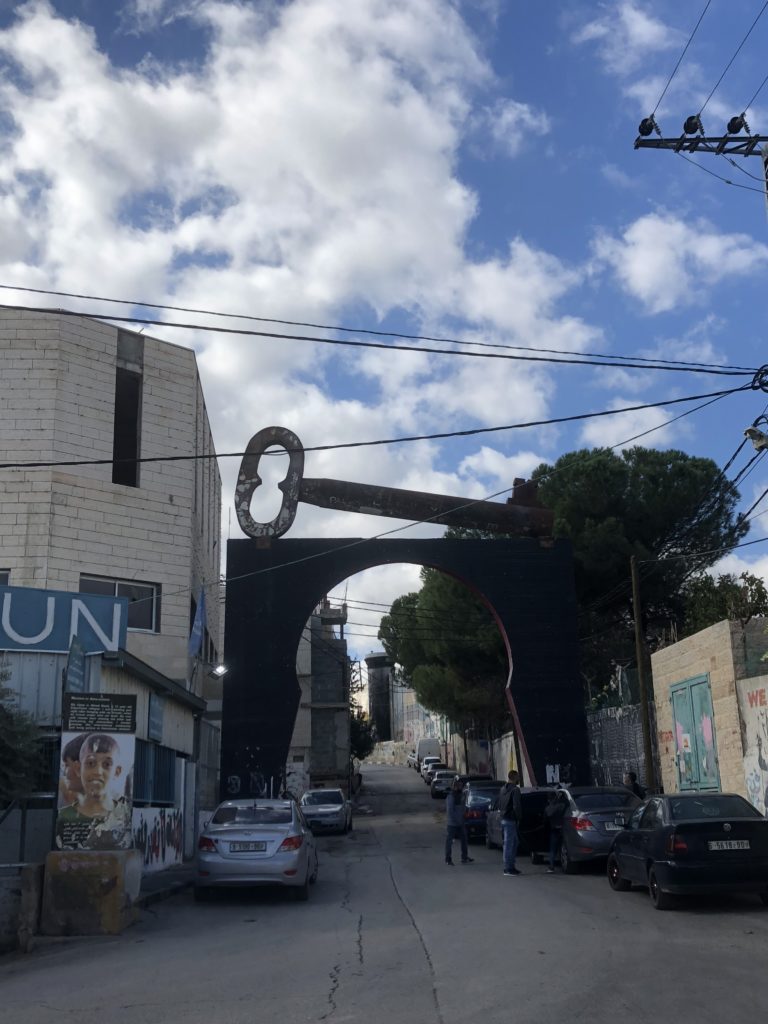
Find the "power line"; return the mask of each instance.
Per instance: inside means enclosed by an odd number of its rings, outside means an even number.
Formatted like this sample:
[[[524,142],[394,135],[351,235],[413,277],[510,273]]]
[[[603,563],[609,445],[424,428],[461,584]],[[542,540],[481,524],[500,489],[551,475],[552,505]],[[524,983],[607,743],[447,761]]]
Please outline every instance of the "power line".
[[[756,368],[740,370],[732,369],[695,367],[655,363],[607,361],[599,359],[513,354],[505,352],[474,352],[409,345],[393,345],[380,342],[335,338],[325,338],[314,335],[285,334],[272,331],[259,331],[242,328],[233,328],[191,323],[181,323],[135,316],[118,316],[102,313],[85,314],[72,310],[0,304],[1,309],[75,317],[90,317],[94,319],[116,323],[135,323],[208,333],[314,343],[323,345],[382,350],[390,352],[416,352],[420,354],[448,355],[455,358],[488,359],[560,365],[573,365],[648,370],[652,369],[670,372],[693,372],[724,376],[744,376],[755,372]]]
[[[139,300],[128,300],[77,293],[4,284],[0,284],[0,289],[96,301],[103,301],[115,304],[152,309],[208,315],[224,319],[234,319],[322,330],[445,344],[519,351],[528,351],[568,356],[580,355],[600,359],[645,362],[693,367],[739,370],[753,372],[753,368],[738,366],[724,366],[714,363],[674,360],[657,357],[616,355],[588,352],[577,353],[572,351],[541,347],[474,341],[441,336],[433,336],[340,325],[323,324],[219,311],[201,308],[152,303]],[[74,312],[74,315],[93,316],[97,314]],[[174,322],[156,321],[174,327]],[[25,309],[26,307],[5,306],[0,308],[14,308]],[[46,312],[55,312],[59,311],[45,308]],[[117,319],[109,316],[104,319]],[[426,351],[420,348],[416,351]]]
[[[685,554],[665,556],[641,560],[644,564],[668,561],[681,560],[688,560],[702,556],[716,554],[729,554],[731,551],[753,545],[764,543],[768,541],[768,537],[764,537],[756,540],[740,543],[726,548],[714,549],[692,552]]]
[[[745,113],[752,105],[768,81],[768,75],[762,80],[762,81],[758,88],[752,97],[744,107],[743,109]]]
[[[304,453],[398,444],[419,441],[463,437],[572,422],[604,417],[706,399],[715,400],[747,390],[749,384],[728,390],[640,404],[632,406],[521,423],[393,438],[303,447]],[[22,470],[124,464],[140,464],[164,462],[199,461],[237,457],[242,459],[246,451],[236,452],[153,456],[119,459],[110,458],[91,460],[67,460],[0,463],[0,469],[18,469]],[[675,421],[668,420],[620,444],[625,444]],[[698,410],[693,408],[673,419],[678,419]],[[291,454],[292,449],[272,453],[276,455]],[[713,403],[707,400],[700,408]]]
[[[740,52],[768,6],[768,0],[766,0],[731,58],[700,109],[698,113],[699,119],[706,107]]]
[[[716,178],[726,184],[739,189],[751,191],[758,193],[764,197],[765,195],[765,189],[759,189],[752,186],[739,184],[718,174],[684,154],[680,151],[679,156],[700,170]]]
[[[669,77],[655,106],[651,115],[652,118],[658,109],[688,50],[699,27],[711,4],[711,0],[707,0],[705,5],[694,27],[672,72]]]

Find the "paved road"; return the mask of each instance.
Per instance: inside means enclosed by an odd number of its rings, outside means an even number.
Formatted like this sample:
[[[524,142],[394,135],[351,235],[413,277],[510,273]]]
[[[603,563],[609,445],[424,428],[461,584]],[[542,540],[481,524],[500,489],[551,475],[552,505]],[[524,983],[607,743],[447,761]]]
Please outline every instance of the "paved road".
[[[499,852],[472,847],[475,864],[450,868],[442,863],[442,804],[431,801],[425,787],[411,769],[373,766],[367,769],[364,800],[374,813],[359,817],[351,836],[322,839],[321,876],[309,904],[288,903],[278,894],[231,895],[210,904],[195,905],[188,893],[149,909],[140,924],[112,940],[78,940],[0,965],[0,1023],[7,1024],[249,1024],[318,1022],[369,1024],[538,1024],[694,1021],[698,1024],[755,1022],[766,1017],[765,966],[768,953],[768,913],[753,899],[702,901],[670,914],[653,910],[645,893],[613,894],[599,872],[574,877],[550,876],[524,863],[522,877],[503,877]]]

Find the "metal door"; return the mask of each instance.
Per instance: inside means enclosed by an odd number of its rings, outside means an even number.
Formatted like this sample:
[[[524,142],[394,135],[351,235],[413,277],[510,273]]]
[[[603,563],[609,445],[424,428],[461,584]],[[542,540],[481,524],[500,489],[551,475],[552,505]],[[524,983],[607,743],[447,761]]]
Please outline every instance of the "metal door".
[[[674,725],[679,790],[718,790],[720,784],[713,711],[708,676],[701,676],[679,683],[671,689],[671,697]]]

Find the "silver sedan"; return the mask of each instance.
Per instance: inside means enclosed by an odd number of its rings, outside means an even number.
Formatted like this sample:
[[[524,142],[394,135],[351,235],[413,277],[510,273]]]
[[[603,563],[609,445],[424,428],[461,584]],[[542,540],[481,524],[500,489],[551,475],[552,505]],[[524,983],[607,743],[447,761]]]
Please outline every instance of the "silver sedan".
[[[310,884],[316,880],[318,872],[318,858],[314,837],[294,801],[258,799],[225,801],[218,807],[199,838],[194,894],[197,900],[203,899],[215,888],[222,888],[276,885],[288,888],[297,900],[308,900]]]
[[[325,788],[306,791],[301,798],[301,809],[308,824],[314,832],[328,832],[345,833],[352,829],[352,808],[351,803],[345,796],[341,789],[331,788]]]

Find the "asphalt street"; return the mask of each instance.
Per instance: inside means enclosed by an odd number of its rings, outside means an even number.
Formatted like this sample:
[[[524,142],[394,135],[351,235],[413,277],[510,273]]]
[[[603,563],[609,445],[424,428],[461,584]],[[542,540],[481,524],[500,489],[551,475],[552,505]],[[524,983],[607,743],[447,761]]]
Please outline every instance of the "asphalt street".
[[[350,836],[321,838],[321,872],[308,904],[290,902],[278,893],[227,894],[212,903],[195,904],[188,892],[145,910],[141,922],[117,938],[73,940],[0,961],[0,1022],[10,1024],[246,1024],[326,1021],[365,1024],[550,1024],[582,1020],[597,1024],[618,1021],[752,1022],[767,1017],[768,999],[763,981],[768,954],[768,911],[753,897],[698,900],[672,912],[655,912],[643,890],[613,894],[600,870],[567,878],[521,861],[522,876],[503,877],[500,852],[472,845],[472,865],[448,867],[443,862],[443,810],[411,768],[368,766],[361,803],[373,813],[359,815]]]

